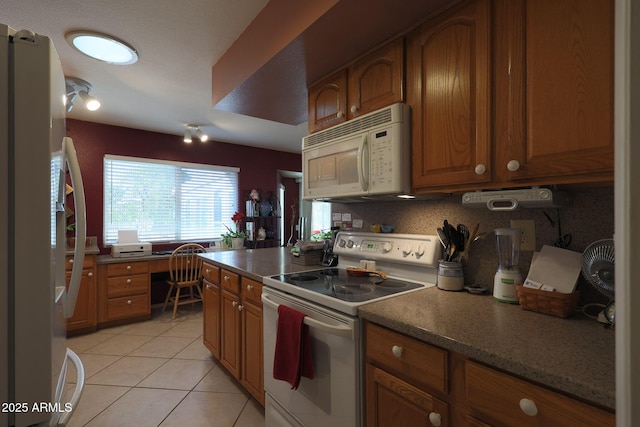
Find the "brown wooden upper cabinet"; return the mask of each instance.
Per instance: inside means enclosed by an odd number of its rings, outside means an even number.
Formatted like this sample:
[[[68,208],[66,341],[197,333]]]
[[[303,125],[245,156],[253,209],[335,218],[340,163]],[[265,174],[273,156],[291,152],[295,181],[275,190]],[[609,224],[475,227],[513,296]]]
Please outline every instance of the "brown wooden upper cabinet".
[[[562,0],[474,0],[462,4],[430,20],[409,34],[407,42],[407,102],[412,106],[412,185],[415,192],[456,191],[516,186],[613,181],[613,46],[614,16],[612,0],[596,0],[585,2]]]
[[[490,0],[477,0],[448,11],[427,22],[409,35],[407,51],[407,101],[412,109],[412,186],[418,191],[462,185],[480,187],[491,180],[491,173],[476,174],[476,165],[483,164],[487,168],[491,167],[490,113]]]
[[[399,38],[371,52],[315,83],[309,87],[308,101],[309,133],[317,132],[345,121],[395,103],[404,101],[404,38]]]

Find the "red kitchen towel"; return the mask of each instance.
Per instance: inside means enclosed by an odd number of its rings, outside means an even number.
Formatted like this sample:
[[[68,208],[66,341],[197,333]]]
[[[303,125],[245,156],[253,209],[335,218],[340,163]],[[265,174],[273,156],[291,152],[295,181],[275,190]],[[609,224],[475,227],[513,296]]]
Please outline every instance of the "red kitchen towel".
[[[278,319],[276,343],[275,350],[273,376],[275,379],[287,381],[291,386],[292,389],[297,389],[302,376],[312,379],[314,378],[313,363],[311,352],[311,344],[310,340],[309,327],[303,323],[305,315],[304,314],[285,306],[281,305],[278,308]]]

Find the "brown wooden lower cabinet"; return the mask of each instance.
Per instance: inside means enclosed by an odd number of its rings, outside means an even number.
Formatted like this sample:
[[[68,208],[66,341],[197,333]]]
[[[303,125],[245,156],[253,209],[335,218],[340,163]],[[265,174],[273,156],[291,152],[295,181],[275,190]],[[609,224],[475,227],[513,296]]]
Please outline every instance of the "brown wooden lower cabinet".
[[[151,311],[149,261],[142,261],[121,260],[123,261],[98,265],[98,326],[109,326],[117,324],[149,319]]]
[[[96,255],[85,255],[80,285],[73,316],[66,321],[68,336],[95,331],[97,329],[96,306]],[[72,266],[74,261],[73,257],[67,257],[65,265],[66,273],[66,283],[68,288],[71,275]]]
[[[203,340],[205,345],[222,364],[246,389],[264,407],[263,334],[262,336],[263,314],[261,299],[262,283],[205,262],[203,266],[204,276],[204,331]]]
[[[365,326],[366,393],[365,400],[365,425],[369,427],[424,426],[513,427],[572,426],[615,426],[615,414],[566,395],[551,390],[477,362],[462,355],[439,348],[380,326],[367,322]]]

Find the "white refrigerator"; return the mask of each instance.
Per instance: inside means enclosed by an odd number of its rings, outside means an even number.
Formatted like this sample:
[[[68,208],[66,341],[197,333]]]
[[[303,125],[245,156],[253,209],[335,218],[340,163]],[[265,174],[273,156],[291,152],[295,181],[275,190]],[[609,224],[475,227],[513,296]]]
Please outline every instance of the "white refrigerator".
[[[73,314],[82,271],[86,230],[83,186],[72,141],[65,137],[65,81],[60,61],[50,39],[28,31],[16,31],[0,23],[0,406],[0,426],[63,425],[67,423],[79,401],[84,383],[84,369],[78,356],[66,346],[66,319]],[[65,202],[65,188],[67,171],[74,189],[77,242],[71,281],[67,290],[65,280],[66,227]],[[77,381],[65,392],[67,369],[71,365],[75,366]]]

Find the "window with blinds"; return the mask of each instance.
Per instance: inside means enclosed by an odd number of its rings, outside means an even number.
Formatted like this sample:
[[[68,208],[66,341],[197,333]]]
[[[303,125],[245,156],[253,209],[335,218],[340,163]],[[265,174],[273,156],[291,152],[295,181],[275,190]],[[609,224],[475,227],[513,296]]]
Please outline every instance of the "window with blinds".
[[[104,159],[104,244],[118,243],[118,230],[137,230],[139,241],[152,242],[184,242],[212,240],[227,231],[225,224],[233,229],[231,218],[237,209],[238,191],[238,168],[176,162],[151,159],[106,155]]]

